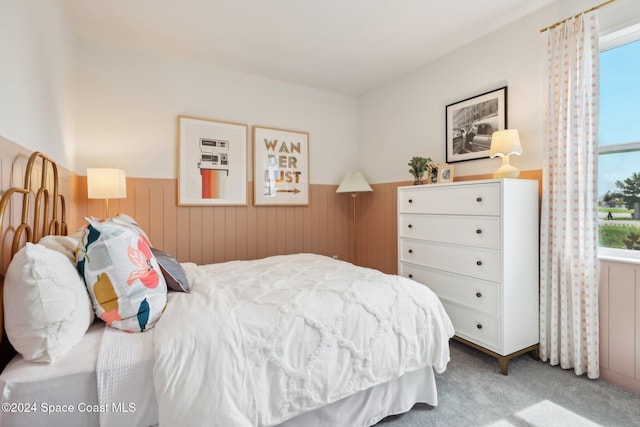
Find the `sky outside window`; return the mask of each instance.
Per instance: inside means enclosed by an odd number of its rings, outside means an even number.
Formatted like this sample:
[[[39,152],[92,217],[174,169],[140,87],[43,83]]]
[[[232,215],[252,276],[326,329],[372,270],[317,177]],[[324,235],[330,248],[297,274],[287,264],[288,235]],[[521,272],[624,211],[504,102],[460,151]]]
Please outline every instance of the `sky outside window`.
[[[640,40],[600,53],[600,111],[599,144],[606,145],[636,142],[640,142]],[[599,196],[603,195],[608,191],[619,191],[615,185],[616,181],[630,177],[633,172],[640,172],[640,151],[630,153],[600,155],[599,160]]]

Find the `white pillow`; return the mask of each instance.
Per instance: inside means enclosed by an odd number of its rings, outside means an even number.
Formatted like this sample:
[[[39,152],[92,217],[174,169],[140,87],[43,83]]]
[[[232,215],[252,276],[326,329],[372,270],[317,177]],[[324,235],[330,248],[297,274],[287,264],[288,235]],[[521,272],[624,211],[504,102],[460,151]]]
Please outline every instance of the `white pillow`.
[[[38,243],[52,250],[58,251],[67,257],[71,262],[75,264],[76,255],[75,250],[79,243],[82,235],[80,234],[70,236],[48,235],[41,238]]]
[[[79,342],[94,319],[94,315],[86,288],[74,265],[61,253],[39,244],[27,243],[13,258],[8,268],[4,282],[4,305],[5,327],[8,339],[14,347],[26,360],[49,363],[65,353]]]

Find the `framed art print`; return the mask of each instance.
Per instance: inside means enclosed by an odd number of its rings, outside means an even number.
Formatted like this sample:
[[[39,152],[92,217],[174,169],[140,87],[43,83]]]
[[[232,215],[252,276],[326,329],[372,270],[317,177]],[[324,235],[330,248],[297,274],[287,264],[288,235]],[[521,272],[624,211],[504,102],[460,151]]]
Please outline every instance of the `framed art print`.
[[[247,205],[247,164],[248,126],[243,124],[182,116],[179,116],[179,172],[178,201],[179,205]]]
[[[446,106],[446,162],[450,163],[489,157],[491,139],[494,131],[507,129],[507,86],[498,89],[457,102]]]
[[[437,165],[437,183],[446,183],[453,182],[454,178],[454,165],[451,165],[444,163]]]
[[[254,126],[253,131],[254,153],[254,205],[309,205],[309,134],[305,132]]]

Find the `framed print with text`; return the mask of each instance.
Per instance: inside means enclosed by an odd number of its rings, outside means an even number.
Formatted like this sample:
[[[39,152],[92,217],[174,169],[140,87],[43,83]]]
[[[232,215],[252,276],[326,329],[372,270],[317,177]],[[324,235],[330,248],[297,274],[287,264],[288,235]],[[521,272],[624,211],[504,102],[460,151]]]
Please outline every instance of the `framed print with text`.
[[[309,204],[309,134],[305,132],[254,126],[253,131],[254,155],[254,205],[295,205],[304,206]]]

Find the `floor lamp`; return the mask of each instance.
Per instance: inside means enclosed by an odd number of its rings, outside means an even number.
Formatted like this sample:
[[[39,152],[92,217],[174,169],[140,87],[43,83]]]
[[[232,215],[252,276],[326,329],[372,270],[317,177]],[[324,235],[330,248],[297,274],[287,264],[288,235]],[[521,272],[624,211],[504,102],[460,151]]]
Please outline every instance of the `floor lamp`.
[[[354,264],[357,264],[357,246],[356,223],[356,197],[358,192],[369,192],[373,190],[364,178],[359,172],[350,172],[343,179],[336,192],[339,193],[351,193],[353,209],[353,242]]]
[[[87,190],[89,199],[105,199],[105,218],[109,218],[109,199],[113,199],[126,198],[126,175],[124,170],[108,168],[87,168]]]

